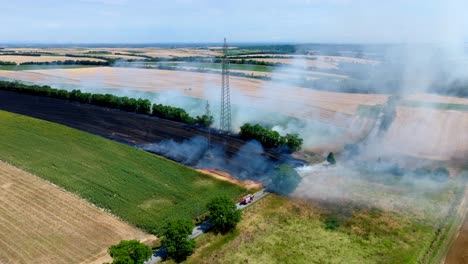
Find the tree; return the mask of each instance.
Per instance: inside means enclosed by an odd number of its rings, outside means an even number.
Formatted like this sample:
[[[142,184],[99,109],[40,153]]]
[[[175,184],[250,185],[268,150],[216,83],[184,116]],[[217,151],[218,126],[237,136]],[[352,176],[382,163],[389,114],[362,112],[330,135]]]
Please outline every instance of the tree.
[[[192,232],[194,226],[192,222],[187,220],[177,220],[168,222],[163,232],[162,246],[166,248],[168,255],[168,257],[173,259],[177,262],[183,262],[186,258],[192,254],[195,247],[195,241],[194,241],[188,237]]]
[[[204,127],[209,127],[213,124],[214,120],[214,117],[210,115],[203,115],[201,116],[197,116],[196,118],[196,122],[200,125]]]
[[[268,186],[268,189],[273,192],[283,195],[287,195],[293,192],[296,188],[299,183],[300,183],[301,179],[300,175],[291,167],[289,165],[283,164],[275,169],[273,173],[271,182]]]
[[[327,162],[330,162],[328,163],[332,165],[336,164],[336,159],[335,161],[334,153],[332,152],[330,152],[327,157]]]
[[[240,127],[240,137],[245,140],[251,140],[253,139],[259,141],[264,147],[269,148],[276,148],[286,146],[292,151],[296,151],[300,149],[303,141],[297,134],[288,134],[285,136],[281,136],[278,132],[268,128],[262,126],[258,124],[254,125],[247,123]]]
[[[286,134],[286,135],[284,138],[286,142],[286,145],[293,151],[299,151],[303,143],[303,139],[298,136],[300,135],[296,134]]]
[[[225,196],[220,196],[211,200],[207,205],[209,212],[209,218],[215,232],[220,232],[225,233],[230,231],[234,229],[241,220],[241,214],[239,210],[237,210],[236,205],[229,197]]]
[[[136,240],[122,240],[119,244],[111,246],[109,249],[109,253],[113,260],[112,264],[142,264],[151,257],[152,253],[151,249],[146,245]]]

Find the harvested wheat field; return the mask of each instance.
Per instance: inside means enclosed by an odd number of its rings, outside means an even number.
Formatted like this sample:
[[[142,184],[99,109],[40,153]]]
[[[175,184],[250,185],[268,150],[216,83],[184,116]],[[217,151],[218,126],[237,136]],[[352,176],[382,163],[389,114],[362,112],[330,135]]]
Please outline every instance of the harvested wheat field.
[[[330,61],[322,59],[310,60],[298,57],[298,58],[291,59],[293,58],[256,58],[251,60],[253,60],[267,62],[288,64],[299,67],[312,67],[324,69],[338,69],[338,63],[334,61]]]
[[[125,223],[65,191],[49,183],[6,163],[0,162],[0,263],[102,263],[111,259],[106,252],[108,247],[124,239],[137,239],[149,243],[154,241],[155,237],[147,234]]]
[[[267,57],[269,56],[281,59],[280,57],[286,57],[284,58],[293,57],[299,59],[303,58],[306,59],[314,59],[331,62],[342,62],[358,64],[365,64],[376,65],[380,63],[380,61],[367,59],[351,57],[341,56],[334,56],[312,55],[297,55],[283,54],[285,55],[277,54],[248,54],[250,55],[246,55],[234,56],[237,57],[243,57],[247,58],[252,57]],[[263,60],[263,58],[254,58],[254,60]]]
[[[434,109],[421,107],[407,107],[399,106],[397,110],[396,118],[382,140],[381,148],[390,155],[395,154],[402,154],[417,157],[444,161],[453,159],[468,158],[468,125],[468,112],[462,111]]]
[[[64,61],[69,60],[78,61],[103,61],[101,62],[105,61],[100,59],[94,58],[84,57],[82,58],[78,57],[56,56],[27,56],[7,55],[4,55],[0,56],[0,61],[13,62],[20,64],[20,63],[31,62],[43,62]]]
[[[352,124],[357,108],[360,104],[371,105],[386,103],[387,95],[367,94],[351,94],[319,91],[307,88],[296,87],[274,82],[237,77],[231,77],[232,101],[235,105],[253,106],[263,109],[276,112],[281,108],[281,113],[302,119],[317,120],[343,127],[348,127]],[[17,79],[24,81],[38,82],[44,80],[45,76],[50,76],[51,80],[60,79],[60,83],[75,84],[79,83],[82,87],[93,88],[100,87],[131,90],[149,91],[161,93],[166,92],[178,93],[185,96],[197,98],[206,98],[217,102],[220,79],[220,75],[204,73],[169,71],[165,70],[122,68],[101,67],[97,68],[61,69],[22,71],[22,75],[17,75]],[[15,74],[0,71],[0,77],[15,78]],[[54,86],[54,81],[46,83]]]
[[[62,55],[66,54],[83,55],[93,55],[88,52],[103,52],[103,54],[94,54],[94,55],[107,57],[112,54],[104,54],[104,52],[109,52],[113,54],[118,53],[126,54],[143,55],[155,57],[179,57],[202,56],[216,56],[222,53],[219,51],[214,51],[206,49],[188,48],[154,48],[149,47],[145,48],[39,48],[12,48],[7,50],[21,52],[49,52],[58,54]],[[121,57],[126,55],[115,55]],[[128,58],[138,58],[134,57],[128,56]]]
[[[259,61],[269,62],[274,63],[282,63],[300,67],[312,67],[324,69],[338,69],[340,63],[364,64],[369,65],[376,65],[380,63],[378,61],[363,59],[347,57],[333,56],[312,56],[290,55],[284,55],[285,58],[281,58],[281,55],[270,55],[276,58],[252,58],[252,60]],[[264,54],[260,55],[247,55],[244,57],[248,58],[250,56],[267,56]]]
[[[463,104],[468,105],[468,98],[452,97],[433,94],[424,93],[420,93],[418,94],[414,94],[406,97],[405,99],[408,100],[416,101],[421,102],[436,103],[455,104]]]

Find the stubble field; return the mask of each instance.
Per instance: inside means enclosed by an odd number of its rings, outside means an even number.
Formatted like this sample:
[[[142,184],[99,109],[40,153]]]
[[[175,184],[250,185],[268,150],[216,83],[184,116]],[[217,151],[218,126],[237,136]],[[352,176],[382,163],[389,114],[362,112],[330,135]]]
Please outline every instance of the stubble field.
[[[144,242],[153,242],[156,238],[118,219],[91,205],[87,202],[37,177],[5,163],[0,161],[0,263],[94,263],[100,263],[107,260],[107,248],[123,239],[138,239]]]

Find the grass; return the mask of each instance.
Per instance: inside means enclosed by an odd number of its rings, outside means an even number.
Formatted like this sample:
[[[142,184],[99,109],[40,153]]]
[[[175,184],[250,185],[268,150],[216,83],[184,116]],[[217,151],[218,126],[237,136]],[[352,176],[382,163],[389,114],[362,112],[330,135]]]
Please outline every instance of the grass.
[[[339,198],[325,198],[319,202],[293,200],[273,195],[268,196],[243,212],[243,219],[238,228],[238,233],[233,233],[226,236],[211,234],[203,235],[197,239],[197,251],[186,263],[346,263],[437,263],[444,254],[452,236],[455,216],[454,209],[459,204],[463,190],[458,180],[453,179],[440,186],[431,186],[424,181],[414,181],[413,185],[403,180],[396,182],[370,182],[364,179],[363,172],[358,171],[356,177],[352,174],[348,175],[346,180],[336,176],[337,172],[330,169],[323,170],[329,174],[314,177],[335,177],[329,183],[337,186],[335,190],[342,193]],[[313,192],[329,187],[319,178],[316,183],[319,187],[308,191]]]
[[[377,210],[361,209],[348,216],[338,215],[341,224],[335,229],[328,229],[325,224],[328,213],[303,201],[291,201],[281,197],[271,195],[245,211],[243,215],[243,220],[239,227],[240,233],[233,233],[226,236],[211,234],[204,235],[197,239],[197,252],[186,262],[191,263],[244,263],[296,263],[416,263],[430,242],[432,228],[430,224],[420,223],[394,213],[387,213]]]
[[[58,185],[109,211],[132,224],[151,232],[158,233],[167,220],[173,218],[193,218],[205,212],[205,204],[213,197],[224,194],[234,197],[242,194],[244,189],[226,182],[219,181],[176,163],[141,150],[87,133],[60,125],[11,113],[0,111],[0,160],[5,161]]]
[[[64,69],[83,68],[96,67],[98,66],[90,65],[82,65],[76,64],[78,65],[18,65],[4,66],[0,66],[0,70],[18,71],[27,70],[36,70],[55,69]]]
[[[441,103],[429,102],[423,102],[407,100],[400,101],[400,105],[410,107],[423,107],[436,109],[445,110],[453,110],[464,111],[468,111],[468,105],[464,104]]]

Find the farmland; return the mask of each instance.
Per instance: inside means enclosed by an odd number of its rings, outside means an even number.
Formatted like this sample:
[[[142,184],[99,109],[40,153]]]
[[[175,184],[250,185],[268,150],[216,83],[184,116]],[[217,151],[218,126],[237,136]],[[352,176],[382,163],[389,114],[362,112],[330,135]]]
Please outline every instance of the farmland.
[[[204,205],[210,198],[222,193],[233,197],[242,193],[244,189],[226,182],[219,181],[188,168],[138,149],[70,128],[40,120],[0,111],[0,131],[3,139],[0,143],[0,159],[62,187],[67,190],[116,215],[128,222],[146,230],[158,233],[161,227],[167,219],[178,217],[191,219],[204,212]]]
[[[83,263],[101,263],[107,259],[107,247],[123,239],[138,239],[148,243],[154,241],[156,237],[146,234],[140,230],[125,223],[95,207],[83,200],[35,176],[25,172],[3,162],[0,162],[0,245],[0,263]]]
[[[282,110],[281,115],[301,119],[307,122],[321,122],[322,124],[312,124],[310,131],[316,134],[303,146],[312,152],[329,146],[335,150],[339,150],[346,144],[358,140],[367,134],[373,123],[372,119],[357,117],[355,114],[359,105],[370,105],[383,104],[387,99],[387,95],[367,94],[350,94],[319,91],[307,88],[292,86],[278,82],[271,82],[238,77],[230,77],[231,88],[234,105],[233,118],[234,127],[238,127],[246,122],[261,122],[272,117],[269,112],[277,113],[278,109]],[[151,100],[160,99],[165,104],[173,105],[184,108],[197,115],[202,111],[204,103],[192,99],[208,99],[214,104],[218,103],[217,86],[220,76],[215,74],[146,69],[99,67],[97,68],[65,69],[37,70],[16,72],[6,71],[0,71],[0,77],[15,79],[29,82],[49,84],[56,87],[73,88],[79,87],[84,90],[95,91],[104,88],[101,92],[109,92],[122,95],[136,94],[134,91],[147,92],[145,97]],[[257,116],[258,120],[246,120],[253,116]],[[331,133],[321,131],[333,130],[337,132]],[[321,136],[327,139],[319,139]]]
[[[1,55],[0,57],[0,61],[14,62],[18,64],[24,63],[27,62],[45,62],[64,61],[68,60],[83,61],[99,61],[103,62],[104,60],[93,58],[89,58],[85,57],[81,58],[80,57],[76,57],[70,58],[72,57],[58,56],[29,56],[9,55]]]
[[[204,56],[211,56],[220,55],[220,51],[208,50],[209,49],[186,48],[176,48],[172,49],[152,47],[142,48],[110,48],[112,47],[104,48],[75,48],[72,47],[68,48],[11,48],[7,50],[22,53],[46,52],[58,55],[72,54],[75,55],[83,55],[102,56],[112,58],[143,58],[138,56],[165,57],[169,58],[172,57]]]
[[[338,204],[330,204],[328,208],[336,208],[331,211],[322,206],[302,200],[290,200],[275,196],[269,196],[243,212],[243,221],[237,232],[223,236],[210,234],[196,240],[199,248],[187,263],[242,263],[247,260],[254,263],[401,263],[419,263],[428,249],[434,236],[433,220],[429,221],[424,221],[419,217],[410,216],[406,214],[386,211],[376,208],[356,207],[343,201]]]
[[[395,179],[394,175],[386,174],[377,175],[361,170],[339,166],[332,168],[315,165],[298,170],[303,178],[299,187],[293,195],[296,199],[288,199],[271,195],[243,212],[243,220],[238,231],[225,235],[210,234],[198,239],[198,251],[189,259],[188,263],[242,263],[247,260],[256,263],[422,263],[435,263],[436,255],[444,243],[444,239],[451,228],[458,206],[463,195],[462,181],[453,180],[443,183],[435,183],[407,178]]]
[[[219,76],[212,74],[145,69],[99,67],[98,68],[41,70],[25,71],[19,74],[6,71],[0,71],[0,77],[17,79],[22,81],[39,82],[49,84],[70,84],[79,85],[85,88],[92,89],[100,87],[104,88],[123,89],[129,87],[134,90],[162,93],[170,91],[186,97],[211,99],[219,81]],[[371,94],[349,94],[318,91],[300,87],[293,87],[280,83],[263,81],[237,77],[231,77],[231,87],[235,103],[243,106],[252,105],[254,101],[257,106],[270,111],[278,109],[278,106],[283,106],[284,114],[299,118],[317,120],[335,124],[346,128],[352,121],[352,117],[348,116],[354,114],[360,104],[372,105],[381,104],[386,101],[387,96]],[[288,89],[288,94],[283,92]]]
[[[468,153],[468,134],[461,131],[468,131],[468,112],[464,111],[443,110],[423,107],[417,107],[399,106],[397,110],[396,118],[383,139],[380,148],[389,155],[401,154],[410,156],[435,160],[446,161],[454,159],[463,159],[467,157]],[[404,149],[398,146],[406,146]]]
[[[312,172],[305,175],[292,200],[274,196],[246,211],[239,231],[224,236],[208,234],[199,239],[199,250],[189,261],[194,263],[250,261],[288,263],[309,263],[311,258],[319,263],[332,259],[337,262],[364,263],[418,263],[438,258],[454,219],[450,215],[457,204],[460,191],[455,180],[451,179],[437,188],[430,182],[396,178],[390,174],[339,167],[316,171],[314,166]],[[191,171],[184,171],[175,165],[159,165],[160,159],[138,150],[130,150],[127,154],[103,141],[98,144],[88,138],[82,144],[104,146],[98,150],[80,147],[75,136],[62,137],[57,133],[48,134],[40,128],[39,137],[27,134],[28,128],[24,127],[14,136],[25,138],[34,147],[32,152],[19,150],[27,144],[18,145],[17,156],[8,156],[0,144],[0,157],[59,185],[112,212],[128,222],[157,233],[165,219],[172,217],[193,217],[203,212],[204,201],[225,189],[233,198],[244,190],[215,181]],[[298,77],[345,79],[352,78],[338,71],[342,63],[376,65],[379,61],[335,56],[308,56],[307,60],[298,56],[281,58],[251,58],[260,61],[280,62],[294,66],[275,66],[232,64],[231,71],[273,77],[271,81],[234,76],[230,79],[233,107],[233,123],[236,128],[245,122],[271,120],[282,129],[300,120],[306,124],[295,129],[305,137],[304,150],[318,156],[329,151],[341,151],[346,144],[358,142],[365,138],[376,123],[389,96],[385,94],[366,94],[318,91],[294,81],[284,82],[296,72]],[[188,70],[211,69],[219,72],[220,63],[185,61],[140,62],[114,67],[73,68],[35,68],[18,71],[0,71],[0,78],[15,79],[26,82],[47,84],[60,88],[146,98],[153,102],[183,107],[193,115],[203,112],[206,98],[218,109],[220,75],[214,73],[156,69],[157,65],[164,64]],[[379,140],[372,143],[369,152],[359,157],[363,160],[372,159],[406,160],[405,164],[412,168],[422,164],[447,167],[453,177],[468,155],[467,135],[460,132],[468,130],[467,99],[427,94],[410,94],[402,97],[396,106],[395,119]],[[24,99],[30,95],[8,95],[20,101],[3,103],[7,107],[24,114],[46,119],[131,144],[152,143],[169,136],[178,141],[190,138],[195,132],[189,129],[113,111],[64,101],[59,103],[47,98]],[[87,49],[75,54],[103,56],[126,56],[130,59],[148,55],[137,49],[118,55],[123,50],[107,52]],[[73,152],[65,154],[72,159],[64,161],[55,154],[41,155],[50,147],[53,153],[66,153],[55,141],[71,140]],[[76,175],[78,165],[71,161],[76,159],[88,164],[82,174]],[[71,178],[64,179],[56,175],[70,166]],[[333,230],[327,230],[330,218],[339,225]],[[229,153],[235,153],[242,144],[229,146]],[[188,197],[193,193],[210,193],[205,196]],[[305,61],[300,67],[313,67],[317,69],[293,68]],[[147,63],[147,68],[134,68],[141,64]],[[128,180],[132,186],[123,188]],[[296,246],[292,253],[286,249]],[[44,165],[45,160],[55,160]],[[135,160],[126,160],[131,155]],[[105,158],[114,155],[112,160]]]

